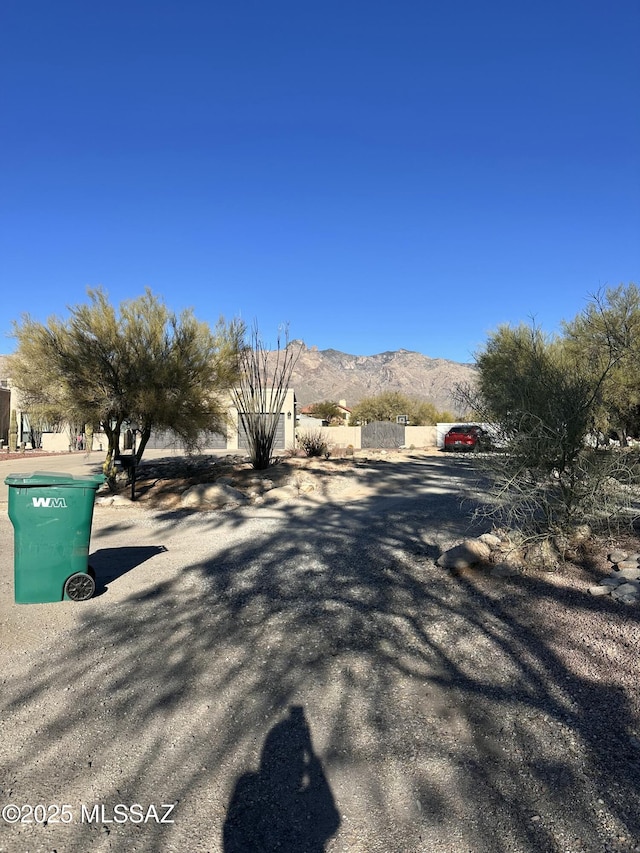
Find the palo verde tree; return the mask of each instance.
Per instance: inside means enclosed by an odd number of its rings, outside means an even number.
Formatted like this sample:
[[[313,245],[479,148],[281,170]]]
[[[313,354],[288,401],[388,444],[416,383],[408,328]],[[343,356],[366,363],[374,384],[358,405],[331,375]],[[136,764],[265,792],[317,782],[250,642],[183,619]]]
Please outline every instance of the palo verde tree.
[[[506,452],[489,460],[487,472],[494,481],[487,512],[502,523],[532,535],[544,536],[586,520],[592,522],[605,506],[611,506],[610,486],[620,465],[620,459],[597,451],[586,440],[593,430],[595,414],[601,406],[605,382],[621,357],[620,342],[612,338],[603,342],[597,363],[588,360],[564,338],[546,336],[536,325],[502,326],[490,336],[484,348],[476,357],[478,376],[476,390],[464,394],[464,402],[498,429]]]
[[[293,371],[303,345],[296,342],[289,342],[288,333],[285,328],[283,340],[279,332],[275,350],[270,350],[261,338],[258,328],[254,325],[249,339],[241,349],[239,355],[239,379],[232,389],[232,397],[248,442],[251,464],[257,470],[265,470],[271,463],[278,425]]]
[[[527,459],[535,468],[564,469],[580,451],[586,433],[590,426],[593,407],[597,399],[598,384],[572,359],[559,339],[547,338],[538,327],[516,327],[502,326],[488,341],[484,350],[477,357],[478,383],[486,418],[500,424],[503,433],[515,442],[527,436]]]
[[[593,376],[606,372],[601,388],[600,405],[594,415],[594,426],[605,434],[611,431],[617,433],[622,446],[626,446],[628,435],[640,436],[640,289],[634,284],[612,288],[607,288],[594,296],[583,311],[572,321],[564,324],[564,336],[568,348]],[[614,363],[609,366],[612,352],[615,356]]]
[[[340,407],[337,402],[329,400],[325,400],[312,404],[309,408],[309,413],[313,416],[321,419],[332,425],[339,425],[343,423],[345,418],[344,412]]]
[[[435,405],[429,401],[409,396],[397,391],[388,391],[375,396],[364,398],[353,408],[350,422],[355,425],[361,425],[376,421],[396,421],[398,416],[406,416],[411,425],[432,425],[440,421],[450,422],[454,417],[448,412],[439,412]]]
[[[177,315],[148,289],[139,298],[124,302],[116,309],[101,289],[88,290],[89,302],[70,308],[66,320],[53,317],[43,324],[26,315],[14,325],[13,333],[18,345],[10,361],[12,380],[22,393],[26,409],[51,422],[62,420],[100,425],[109,439],[104,470],[111,471],[113,460],[119,452],[120,434],[124,424],[136,421],[141,437],[136,455],[139,462],[153,428],[172,430],[189,447],[195,447],[200,430],[225,431],[228,416],[221,396],[237,378],[237,356],[243,333],[242,325],[220,321],[215,330],[197,320],[190,309]]]

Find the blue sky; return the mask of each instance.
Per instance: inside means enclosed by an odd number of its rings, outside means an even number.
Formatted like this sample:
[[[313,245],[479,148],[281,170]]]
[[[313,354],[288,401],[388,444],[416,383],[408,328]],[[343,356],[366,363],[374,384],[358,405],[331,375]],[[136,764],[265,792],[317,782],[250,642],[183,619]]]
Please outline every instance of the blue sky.
[[[430,0],[328,0],[316,2],[117,0],[101,4],[64,0],[1,0],[0,13],[0,352],[11,352],[10,323],[25,311],[42,320],[86,299],[86,287],[102,285],[114,302],[137,296],[148,286],[176,310],[191,306],[200,318],[214,323],[220,315],[257,322],[267,342],[275,340],[278,325],[288,321],[291,336],[312,345],[364,355],[401,348],[467,362],[498,323],[535,320],[550,332],[577,313],[600,287],[640,280],[640,7],[637,0],[437,3]]]

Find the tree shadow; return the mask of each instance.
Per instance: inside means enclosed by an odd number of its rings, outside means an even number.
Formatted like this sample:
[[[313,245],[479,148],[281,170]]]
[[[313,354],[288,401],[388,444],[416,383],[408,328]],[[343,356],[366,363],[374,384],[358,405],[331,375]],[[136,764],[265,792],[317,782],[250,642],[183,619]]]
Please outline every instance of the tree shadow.
[[[640,630],[640,613],[565,587],[542,575],[501,581],[475,575],[456,577],[436,567],[433,559],[467,528],[458,508],[461,493],[473,501],[472,485],[439,481],[436,493],[374,498],[349,506],[286,506],[252,518],[246,512],[206,514],[187,523],[156,513],[147,531],[178,553],[192,554],[181,571],[164,571],[163,580],[112,605],[101,598],[78,611],[78,625],[43,654],[21,657],[19,673],[5,675],[0,703],[4,742],[12,747],[0,752],[0,781],[7,802],[102,802],[177,802],[173,826],[110,824],[109,849],[166,850],[221,850],[224,823],[233,841],[252,813],[249,792],[271,778],[262,799],[274,803],[299,772],[291,767],[304,749],[300,725],[282,717],[291,705],[303,706],[313,721],[314,754],[321,757],[326,786],[320,820],[326,851],[360,853],[377,850],[527,853],[615,849],[617,835],[640,840],[640,754],[633,741],[640,736],[640,698],[624,672],[635,659],[627,645],[631,630]],[[99,827],[77,823],[48,829],[47,842],[72,853],[93,849]],[[18,850],[41,846],[38,826],[0,828]],[[263,738],[271,730],[286,769],[278,769]],[[332,821],[329,797],[340,805],[341,824],[327,842]]]
[[[229,806],[223,830],[223,853],[272,853],[285,850],[289,853],[323,853],[326,843],[338,830],[341,821],[320,760],[314,752],[309,726],[301,706],[292,705],[286,718],[274,726],[265,738],[258,772],[244,773],[237,781]]]

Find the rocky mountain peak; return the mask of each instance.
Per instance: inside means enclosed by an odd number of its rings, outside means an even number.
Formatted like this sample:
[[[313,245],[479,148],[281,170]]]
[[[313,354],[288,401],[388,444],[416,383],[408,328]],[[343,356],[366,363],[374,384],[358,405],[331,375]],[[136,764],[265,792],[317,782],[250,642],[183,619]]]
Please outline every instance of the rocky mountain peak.
[[[474,365],[429,357],[417,352],[404,349],[388,351],[373,355],[356,355],[334,349],[318,350],[316,346],[308,347],[303,341],[296,341],[300,348],[300,354],[293,373],[291,384],[295,391],[298,402],[301,406],[327,399],[337,400],[345,399],[350,408],[366,397],[373,396],[388,391],[398,391],[410,396],[429,400],[441,409],[456,410],[454,395],[455,387],[461,383],[473,382],[475,375]]]

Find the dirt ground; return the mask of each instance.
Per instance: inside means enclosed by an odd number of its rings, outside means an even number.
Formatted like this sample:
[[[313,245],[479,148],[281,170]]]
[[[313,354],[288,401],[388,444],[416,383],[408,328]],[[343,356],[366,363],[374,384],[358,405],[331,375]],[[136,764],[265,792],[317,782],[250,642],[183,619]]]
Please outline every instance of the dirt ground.
[[[181,494],[196,484],[223,482],[242,492],[252,501],[259,502],[269,490],[289,486],[295,487],[297,495],[315,502],[362,500],[379,490],[380,478],[371,476],[372,467],[406,463],[424,457],[444,455],[436,447],[416,450],[357,450],[352,454],[334,455],[328,458],[284,455],[265,471],[257,471],[240,455],[179,457],[143,462],[138,471],[136,481],[136,499],[146,506],[156,509],[172,509],[180,507]],[[122,477],[118,487],[121,494],[130,495],[130,488]]]
[[[472,533],[468,514],[481,494],[472,458],[404,451],[341,459],[287,459],[259,474],[239,458],[149,459],[140,470],[140,499],[96,507],[89,555],[99,581],[99,594],[85,603],[13,604],[11,523],[0,516],[0,671],[0,805],[11,806],[0,829],[0,853],[183,853],[234,853],[239,850],[344,853],[624,853],[640,850],[640,699],[637,681],[638,612],[589,595],[586,587],[606,571],[606,547],[557,572],[532,572],[501,580],[478,570],[457,575],[436,565],[441,552]],[[242,491],[250,500],[222,511],[186,511],[178,506],[184,487],[218,480]],[[114,819],[115,809],[173,805],[172,823]],[[23,821],[27,804],[47,804],[47,823]],[[263,499],[280,488],[286,490],[283,500]]]
[[[256,471],[246,459],[239,455],[178,457],[144,461],[139,470],[135,488],[136,498],[140,505],[153,510],[179,510],[182,494],[194,485],[219,482],[226,483],[244,494],[250,502],[260,505],[269,491],[289,486],[296,497],[312,503],[342,503],[366,500],[393,487],[393,479],[380,489],[385,474],[390,474],[394,466],[406,466],[421,459],[437,457],[465,461],[465,454],[447,454],[435,447],[415,449],[380,449],[358,450],[348,455],[334,455],[328,458],[284,455],[265,471]],[[632,552],[639,550],[636,532],[617,532],[616,537],[594,537],[575,564],[566,563],[561,575],[577,577],[584,574],[583,565],[588,564],[590,571],[597,567],[604,574],[611,569],[606,555],[615,547]],[[122,477],[117,487],[119,493],[127,499],[132,491],[128,482]]]

